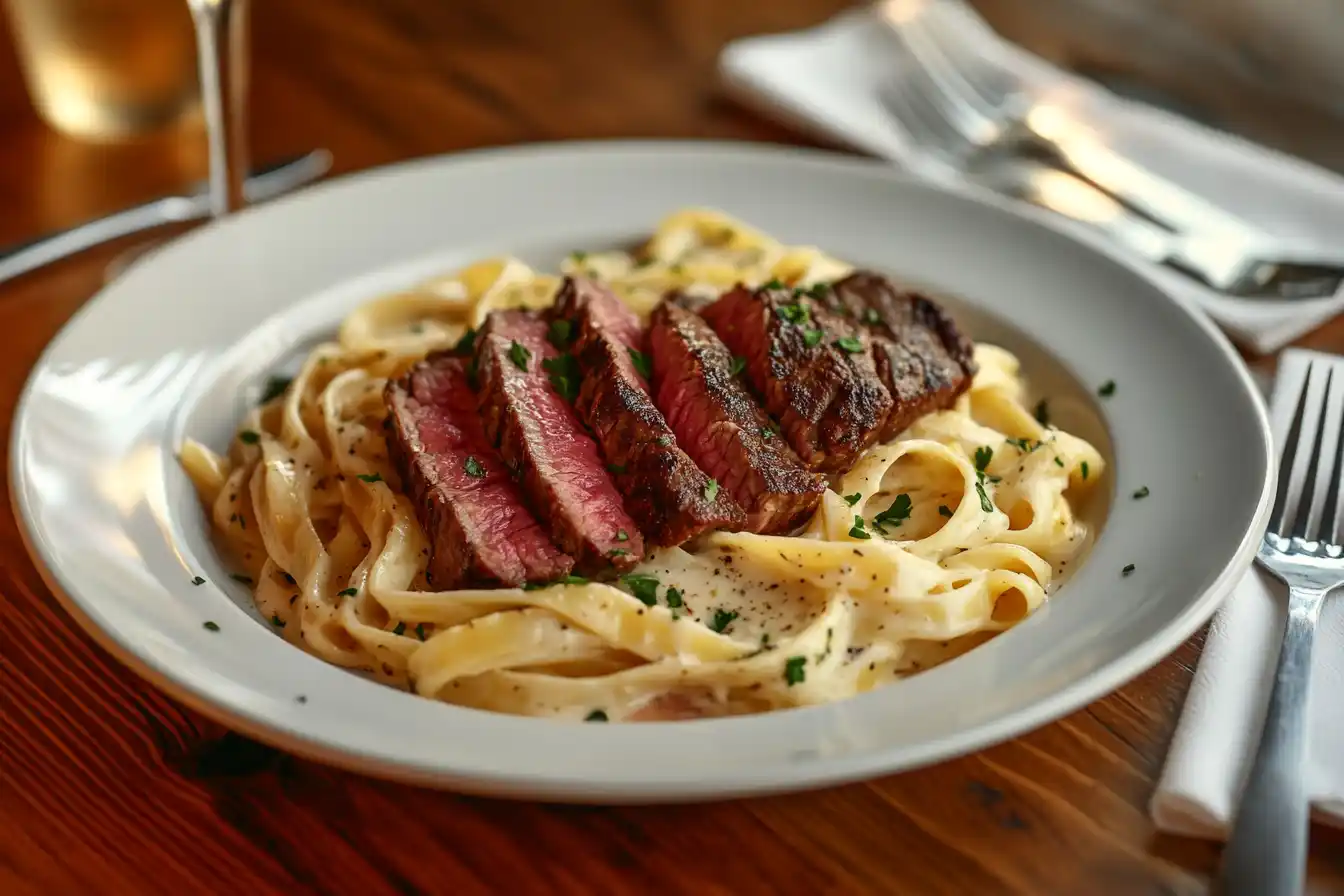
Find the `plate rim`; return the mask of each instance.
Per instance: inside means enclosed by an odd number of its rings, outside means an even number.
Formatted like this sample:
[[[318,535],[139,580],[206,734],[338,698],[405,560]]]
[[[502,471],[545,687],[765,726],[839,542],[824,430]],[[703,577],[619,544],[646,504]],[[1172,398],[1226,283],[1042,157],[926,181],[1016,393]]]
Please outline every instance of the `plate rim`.
[[[80,627],[118,661],[156,688],[226,726],[297,755],[379,778],[463,792],[554,801],[614,804],[686,802],[808,790],[920,767],[971,753],[1039,728],[1112,693],[1171,654],[1210,618],[1236,579],[1247,571],[1271,509],[1277,463],[1266,405],[1247,368],[1226,336],[1186,298],[1173,294],[1141,266],[1100,237],[1073,232],[1042,211],[1020,206],[976,186],[936,184],[901,171],[878,159],[807,147],[734,141],[612,139],[608,140],[563,140],[418,157],[337,176],[293,195],[249,208],[227,220],[209,224],[172,241],[175,245],[210,237],[218,228],[244,226],[253,215],[266,213],[271,205],[306,201],[308,195],[390,175],[473,162],[521,162],[530,158],[599,152],[627,155],[691,154],[783,158],[825,168],[852,169],[985,203],[1082,245],[1143,279],[1175,306],[1213,342],[1255,415],[1266,475],[1253,517],[1232,557],[1227,558],[1208,588],[1188,601],[1179,615],[1140,645],[1046,697],[989,722],[911,746],[885,748],[789,766],[786,780],[779,764],[767,772],[729,785],[718,779],[688,785],[681,779],[646,778],[638,787],[606,787],[560,774],[539,778],[516,772],[461,772],[408,760],[389,761],[352,747],[308,737],[275,724],[272,720],[234,707],[149,662],[93,620],[37,545],[21,446],[38,376],[67,332],[106,296],[106,287],[93,295],[64,323],[35,360],[16,402],[10,441],[10,496],[21,539],[42,580]],[[894,748],[902,753],[900,761],[888,758]]]

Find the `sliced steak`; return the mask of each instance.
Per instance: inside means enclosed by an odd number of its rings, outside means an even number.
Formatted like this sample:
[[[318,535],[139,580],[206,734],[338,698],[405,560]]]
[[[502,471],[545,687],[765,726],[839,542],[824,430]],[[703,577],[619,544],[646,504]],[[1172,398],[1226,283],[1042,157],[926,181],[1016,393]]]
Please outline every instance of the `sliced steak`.
[[[768,411],[777,418],[789,443],[809,468],[825,472],[847,471],[878,437],[892,407],[892,399],[877,372],[867,334],[861,328],[821,308],[808,292],[780,287],[753,290],[740,285],[700,312],[731,351],[745,361],[745,373]]]
[[[552,326],[553,342],[573,341],[570,349],[582,373],[574,406],[579,416],[594,434],[629,512],[650,544],[665,546],[680,544],[707,530],[719,529],[740,530],[746,523],[746,513],[725,489],[719,489],[677,444],[673,431],[652,400],[646,378],[637,368],[648,364],[646,337],[634,313],[609,290],[591,281],[567,278],[561,286],[553,316],[568,323],[568,328]],[[576,387],[562,384],[560,392]]]
[[[389,381],[384,396],[391,424],[389,444],[430,545],[431,553],[426,578],[435,589],[449,589],[463,585],[500,583],[510,586],[553,580],[570,573],[573,560],[553,546],[548,535],[526,507],[521,492],[509,477],[505,465],[486,439],[463,361],[440,353],[416,365],[401,379]]]
[[[926,296],[904,288],[883,275],[861,270],[839,280],[821,295],[823,303],[864,326],[873,338],[873,354],[880,376],[896,403],[882,431],[883,441],[892,439],[925,413],[949,408],[969,387],[976,371],[973,342],[961,332],[946,311]]]
[[[548,322],[523,311],[492,312],[476,338],[476,361],[481,390],[480,409],[487,434],[518,478],[533,510],[546,524],[556,545],[577,559],[579,568],[590,573],[612,566],[626,570],[643,557],[643,541],[599,455],[598,448],[570,407],[549,381],[548,371],[560,352],[547,340]]]
[[[657,402],[681,445],[696,463],[747,511],[746,530],[768,534],[789,531],[809,518],[826,488],[821,478],[807,471],[792,450],[774,430],[774,424],[750,396],[744,384],[734,375],[732,354],[702,318],[676,305],[664,302],[653,312],[650,337]]]

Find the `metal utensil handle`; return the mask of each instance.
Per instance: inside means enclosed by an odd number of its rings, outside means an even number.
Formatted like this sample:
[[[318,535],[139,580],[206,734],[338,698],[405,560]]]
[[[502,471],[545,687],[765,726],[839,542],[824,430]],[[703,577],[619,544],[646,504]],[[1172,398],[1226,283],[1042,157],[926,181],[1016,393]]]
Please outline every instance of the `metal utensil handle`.
[[[1304,886],[1309,827],[1309,809],[1304,770],[1306,754],[1305,728],[1309,673],[1317,619],[1325,591],[1292,587],[1290,591],[1288,619],[1262,735],[1223,860],[1216,892],[1230,896],[1299,896]]]
[[[191,10],[197,37],[200,84],[209,144],[210,192],[212,214],[218,217],[240,209],[245,205],[243,186],[247,164],[245,123],[247,88],[246,27],[248,0],[187,0]]]

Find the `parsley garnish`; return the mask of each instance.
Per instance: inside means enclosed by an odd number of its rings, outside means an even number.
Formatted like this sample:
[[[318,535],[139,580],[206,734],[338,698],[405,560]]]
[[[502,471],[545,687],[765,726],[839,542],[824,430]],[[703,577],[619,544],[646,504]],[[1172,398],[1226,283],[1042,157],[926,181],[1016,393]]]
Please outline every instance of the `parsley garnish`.
[[[660,583],[656,576],[644,574],[630,574],[621,577],[620,581],[629,588],[633,596],[648,606],[654,606],[657,602],[657,590]]]
[[[981,482],[977,482],[975,487],[981,504],[982,510],[987,513],[993,511],[994,507],[985,490],[984,486]]]
[[[862,497],[862,493],[854,493],[852,494],[843,496],[843,500],[850,506],[855,506]]]
[[[976,449],[974,457],[975,467],[978,473],[984,473],[993,456],[993,449],[988,446],[982,446]]]
[[[834,345],[846,352],[852,354],[862,353],[864,350],[864,346],[861,340],[855,337],[847,336],[835,340]]]
[[[1043,426],[1048,426],[1050,418],[1048,405],[1046,399],[1041,399],[1035,407],[1034,412],[1035,419]]]
[[[777,315],[787,323],[798,324],[808,319],[808,310],[805,304],[799,302],[779,306],[776,310]]]
[[[464,463],[464,469],[467,475],[473,478],[481,479],[485,477],[486,472],[482,464],[473,456],[468,456]]]
[[[230,578],[240,583],[250,585],[255,581],[250,577],[246,575],[234,573],[235,574],[230,574]]]
[[[703,493],[705,500],[710,502],[714,501],[720,489],[719,483],[715,479],[711,478],[704,487]]]
[[[577,263],[581,263],[588,257],[586,252],[578,250],[576,250],[570,253],[570,257]]]
[[[622,542],[628,541],[629,537],[627,532],[623,529],[619,529],[616,534],[616,540]]]
[[[338,596],[345,597],[350,597],[354,596],[358,593],[356,588],[351,587],[342,590],[338,592]]]
[[[473,328],[468,328],[455,344],[452,350],[453,354],[459,356],[469,355],[473,352],[477,331]]]
[[[400,636],[404,634],[406,627],[404,622],[399,621],[392,631],[394,635]]]
[[[873,519],[873,525],[879,529],[886,525],[898,526],[905,520],[909,518],[912,507],[912,502],[908,494],[900,493],[894,500],[887,510],[881,512]]]
[[[863,518],[859,515],[855,515],[853,524],[848,534],[854,538],[866,540],[871,539],[871,534],[865,531]]]
[[[810,287],[804,290],[805,294],[816,300],[822,300],[826,295],[831,285],[824,282],[817,282]]]
[[[549,383],[564,400],[572,402],[578,396],[581,380],[581,371],[577,360],[573,355],[566,353],[551,359],[546,359],[541,362],[541,366],[548,374]]]
[[[214,621],[207,620],[203,624],[203,628],[211,632],[216,632],[220,631],[220,626]]]
[[[383,481],[383,479],[379,473],[374,473],[372,474],[360,474],[356,477],[362,481],[368,483],[374,483]]]
[[[675,444],[675,438],[671,435],[661,435],[656,438],[655,443],[660,447],[670,447]]]
[[[619,548],[615,548],[608,551],[606,556],[610,559],[614,559],[619,557],[628,555],[629,551]]]
[[[206,580],[200,576],[196,576],[190,581],[194,586],[198,586],[204,584]]]
[[[1134,500],[1140,500],[1149,496],[1150,492],[1149,488],[1147,486],[1143,486],[1134,492],[1132,496]]]
[[[784,668],[784,679],[790,688],[794,685],[805,681],[805,668],[806,658],[803,656],[793,656],[786,660]]]
[[[287,377],[271,376],[268,379],[260,397],[259,404],[265,404],[284,394],[293,380]]]
[[[1128,576],[1134,572],[1136,568],[1134,564],[1129,564],[1122,568],[1122,576]]]
[[[244,430],[239,432],[238,437],[244,444],[254,445],[258,443],[260,439],[260,435],[256,432],[251,430]]]
[[[939,505],[938,511],[940,515],[946,518],[951,518],[953,515],[953,511],[946,505]]]
[[[426,637],[423,623],[417,623],[415,630],[418,637],[422,642],[426,640]]]
[[[651,379],[652,375],[652,364],[649,355],[632,348],[628,348],[628,353],[634,367],[639,374],[646,379]]]
[[[683,596],[681,591],[674,587],[668,587],[665,594],[666,602],[669,608],[680,608],[684,606]]]
[[[589,713],[585,718],[585,722],[605,722],[609,721],[607,713],[599,708]]]
[[[511,342],[508,354],[510,359],[520,370],[527,371],[529,362],[532,356],[531,351],[525,346],[515,340]]]
[[[777,278],[773,278],[762,285],[761,289],[785,289],[785,284]]]
[[[1054,463],[1061,468],[1065,466],[1063,459],[1057,455],[1054,458]]]
[[[803,334],[805,345],[810,348],[819,344],[823,337],[823,332],[819,329],[805,329]]]
[[[745,358],[741,356],[733,356],[730,370],[731,376],[737,376],[744,371],[747,363]]]
[[[281,628],[285,627],[285,622],[278,617],[278,615],[273,615],[271,618],[271,623],[274,627]]]
[[[586,584],[590,581],[585,577],[571,574],[563,577],[551,584],[574,585],[582,585]]]
[[[569,345],[573,334],[573,324],[569,320],[557,319],[550,323],[548,331],[548,339],[553,346],[562,351]]]
[[[1082,461],[1080,464],[1081,479],[1087,480],[1089,475],[1089,465],[1087,461]]]
[[[1116,390],[1116,385],[1114,380],[1109,380],[1099,387],[1098,392],[1099,396],[1108,398],[1114,395]]]
[[[613,464],[609,464],[606,468],[608,472],[619,475],[627,472],[627,466],[623,464],[619,465]]]
[[[871,325],[877,324],[881,322],[880,316],[876,310],[872,308],[866,308],[864,311],[861,319],[863,323]]]
[[[721,609],[716,609],[709,625],[710,628],[717,633],[723,633],[725,630],[739,615],[737,611],[728,611]]]
[[[763,440],[768,440],[772,439],[775,434],[773,430],[767,427],[760,430],[760,435]]]

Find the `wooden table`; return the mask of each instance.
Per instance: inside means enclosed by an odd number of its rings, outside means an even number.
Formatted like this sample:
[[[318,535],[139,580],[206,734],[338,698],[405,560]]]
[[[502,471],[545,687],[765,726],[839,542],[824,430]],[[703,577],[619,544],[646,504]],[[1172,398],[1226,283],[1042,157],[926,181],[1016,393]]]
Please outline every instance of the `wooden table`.
[[[1198,637],[1121,691],[1051,726],[995,748],[922,771],[810,794],[693,807],[602,809],[540,806],[464,798],[378,782],[290,758],[226,733],[124,671],[75,626],[44,587],[21,545],[14,518],[0,517],[0,894],[134,893],[681,892],[691,893],[1128,894],[1204,892],[1218,860],[1217,846],[1155,834],[1145,808],[1200,648]],[[798,140],[715,97],[713,63],[722,44],[741,35],[817,24],[846,4],[839,0],[568,0],[564,3],[478,0],[270,0],[255,4],[254,145],[259,159],[330,146],[342,171],[470,147],[578,137],[663,136]],[[86,146],[49,132],[28,110],[2,24],[0,29],[0,245],[172,190],[203,173],[200,135],[168,136],[125,146]],[[103,268],[123,244],[0,288],[0,411],[5,446],[16,397],[38,352],[100,284]],[[1319,828],[1313,831],[1312,892],[1344,892],[1344,835]],[[1307,339],[1311,345],[1344,351],[1344,323]]]

